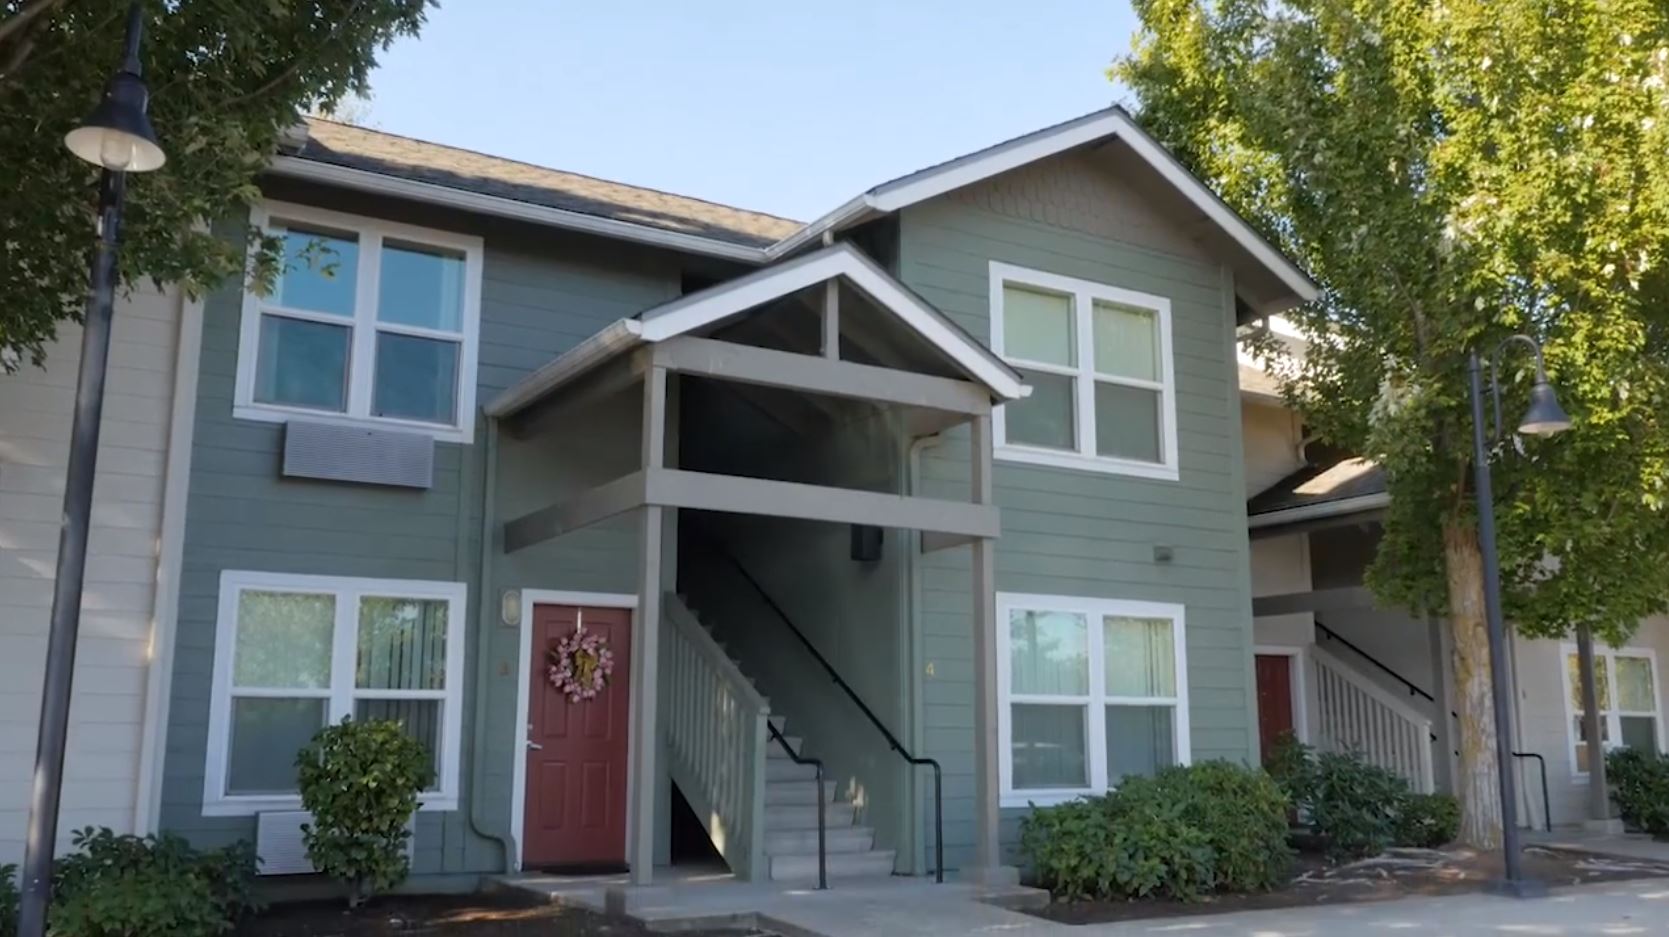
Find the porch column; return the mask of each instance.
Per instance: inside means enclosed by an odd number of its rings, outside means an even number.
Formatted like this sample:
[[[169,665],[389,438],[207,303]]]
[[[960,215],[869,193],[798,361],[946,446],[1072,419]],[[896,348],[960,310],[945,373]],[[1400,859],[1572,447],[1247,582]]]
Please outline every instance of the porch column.
[[[1438,791],[1453,793],[1455,789],[1455,754],[1456,746],[1453,695],[1453,681],[1450,675],[1450,652],[1446,622],[1440,618],[1427,618],[1429,648],[1432,664],[1433,681],[1432,694],[1435,698],[1433,706],[1433,762],[1435,786]]]
[[[1605,760],[1592,631],[1589,627],[1579,626],[1576,631],[1579,666],[1579,692],[1584,712],[1583,722],[1589,768],[1585,827],[1591,830],[1622,833],[1622,822],[1612,820],[1608,795]],[[1566,665],[1562,652],[1559,665],[1562,670]]]
[[[970,877],[985,883],[1000,879],[999,807],[1000,793],[998,715],[998,667],[996,633],[994,546],[992,538],[980,537],[971,541],[975,701],[974,723],[975,809],[975,866]],[[970,425],[972,452],[971,464],[972,501],[983,506],[993,504],[991,418],[988,412],[974,418]]]
[[[629,734],[632,783],[627,857],[634,885],[651,884],[654,868],[659,741],[658,728],[658,650],[661,626],[663,545],[663,507],[648,504],[641,511],[639,551],[638,625],[630,671],[634,722]],[[665,467],[665,444],[667,371],[662,367],[652,367],[645,375],[642,421],[642,456],[644,470]]]

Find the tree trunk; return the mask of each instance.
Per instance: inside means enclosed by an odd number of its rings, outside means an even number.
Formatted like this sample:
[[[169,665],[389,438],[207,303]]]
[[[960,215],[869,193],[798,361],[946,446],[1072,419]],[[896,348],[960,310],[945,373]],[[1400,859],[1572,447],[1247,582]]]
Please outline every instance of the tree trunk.
[[[1498,849],[1502,836],[1499,779],[1496,747],[1497,729],[1493,710],[1492,675],[1483,591],[1483,564],[1475,526],[1451,521],[1444,525],[1444,544],[1453,644],[1454,699],[1459,718],[1459,769],[1454,788],[1461,805],[1460,842],[1478,849]]]

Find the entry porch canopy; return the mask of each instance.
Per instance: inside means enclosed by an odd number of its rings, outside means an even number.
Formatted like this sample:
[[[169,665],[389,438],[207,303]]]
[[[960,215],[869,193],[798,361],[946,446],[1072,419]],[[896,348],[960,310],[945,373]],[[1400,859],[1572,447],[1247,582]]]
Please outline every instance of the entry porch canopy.
[[[655,778],[655,729],[664,511],[681,508],[918,530],[924,551],[970,545],[976,686],[976,864],[981,871],[998,869],[997,666],[995,652],[994,544],[1001,527],[992,492],[991,408],[1030,394],[1020,374],[853,246],[835,243],[612,323],[502,393],[486,407],[486,414],[518,438],[540,433],[600,401],[642,386],[642,434],[638,469],[503,524],[503,548],[510,553],[630,511],[640,513],[639,632],[632,657],[632,777]],[[781,390],[823,399],[900,408],[907,433],[918,437],[967,423],[970,427],[970,497],[956,501],[685,470],[667,463],[668,375],[673,374]],[[636,783],[628,807],[635,818],[627,851],[635,882],[651,880],[655,784]],[[755,321],[790,350],[716,338]],[[810,292],[814,299],[816,335],[803,334],[808,318],[787,301]],[[842,310],[842,290],[862,300]],[[788,325],[803,329],[785,342]]]

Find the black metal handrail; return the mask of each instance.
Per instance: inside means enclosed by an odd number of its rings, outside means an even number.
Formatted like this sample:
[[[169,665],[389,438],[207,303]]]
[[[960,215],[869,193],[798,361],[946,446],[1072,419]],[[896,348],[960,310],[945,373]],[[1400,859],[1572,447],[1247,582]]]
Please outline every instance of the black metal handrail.
[[[717,552],[721,553],[796,637],[802,645],[823,668],[836,686],[841,689],[885,739],[893,752],[897,753],[905,762],[915,767],[927,766],[932,768],[934,777],[935,844],[935,883],[944,883],[944,869],[942,798],[942,767],[936,759],[915,756],[903,745],[794,623],[787,613],[732,552],[714,543]]]
[[[1512,756],[1517,759],[1535,759],[1539,764],[1543,806],[1544,829],[1551,834],[1553,829],[1551,820],[1546,759],[1540,754],[1513,751]]]
[[[767,719],[767,727],[770,737],[777,742],[795,764],[815,766],[815,796],[817,808],[818,860],[818,889],[827,890],[827,867],[824,774],[824,763],[819,759],[802,756],[793,749],[777,727]]]

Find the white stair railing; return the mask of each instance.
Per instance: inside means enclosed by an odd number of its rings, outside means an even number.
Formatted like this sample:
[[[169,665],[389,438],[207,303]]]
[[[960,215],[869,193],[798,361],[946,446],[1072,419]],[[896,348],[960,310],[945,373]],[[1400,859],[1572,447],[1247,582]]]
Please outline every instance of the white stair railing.
[[[769,876],[769,862],[764,852],[765,784],[769,706],[766,700],[676,595],[667,595],[663,601],[664,719],[670,775],[707,829],[713,844],[739,879],[762,880]]]
[[[1414,791],[1428,793],[1434,790],[1433,750],[1430,718],[1322,649],[1311,646],[1310,651],[1318,708],[1316,724],[1318,748],[1330,751],[1356,751],[1366,760],[1403,777]]]

